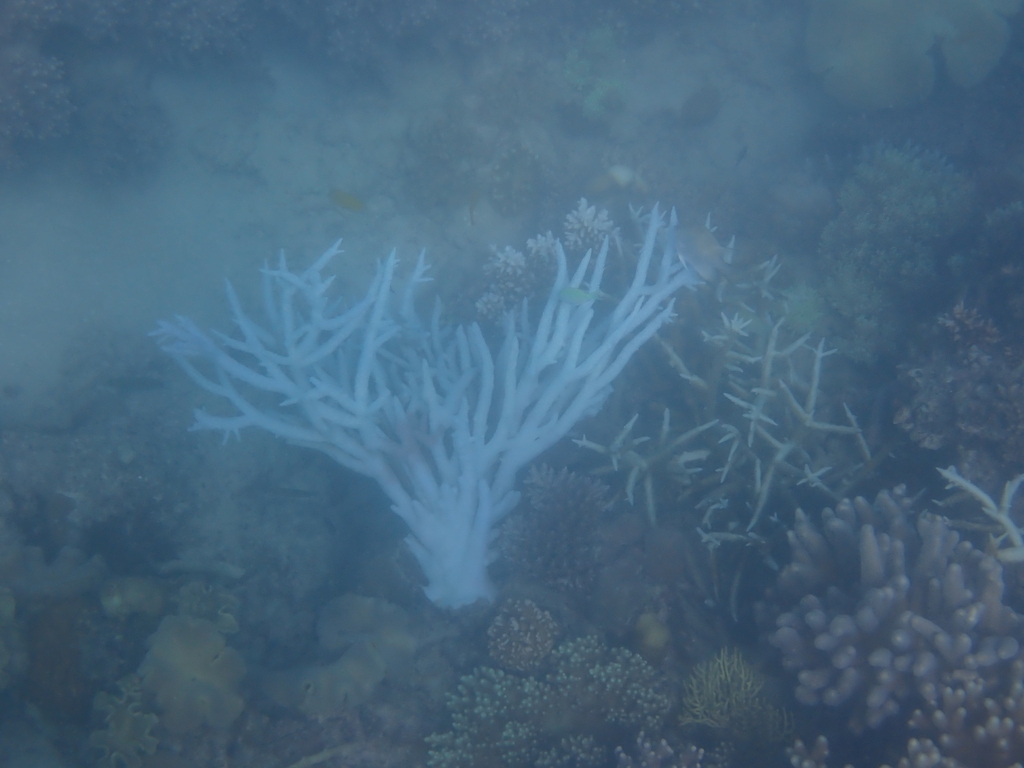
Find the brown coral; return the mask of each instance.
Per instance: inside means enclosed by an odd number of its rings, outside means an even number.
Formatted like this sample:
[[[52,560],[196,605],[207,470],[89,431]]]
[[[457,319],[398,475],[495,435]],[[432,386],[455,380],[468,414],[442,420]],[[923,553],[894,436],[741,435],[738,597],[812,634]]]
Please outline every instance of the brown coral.
[[[156,632],[148,641],[150,649],[138,670],[144,689],[153,694],[163,714],[162,721],[172,732],[183,733],[207,724],[215,728],[228,728],[244,709],[244,702],[238,692],[238,686],[247,671],[239,653],[226,645],[224,638],[211,621],[184,616],[168,616],[163,619]]]
[[[488,647],[491,657],[505,669],[520,672],[533,672],[540,668],[553,649],[558,627],[552,616],[528,599],[510,599],[504,603],[488,629]]]

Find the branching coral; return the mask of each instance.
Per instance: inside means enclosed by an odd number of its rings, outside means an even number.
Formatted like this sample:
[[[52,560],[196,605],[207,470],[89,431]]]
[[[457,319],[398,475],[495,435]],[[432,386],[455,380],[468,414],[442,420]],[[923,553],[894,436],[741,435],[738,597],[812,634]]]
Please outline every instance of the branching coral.
[[[541,609],[532,601],[524,599],[510,599],[504,603],[488,628],[488,649],[491,657],[503,668],[511,671],[529,673],[539,669],[552,651],[558,632],[558,626],[549,613]]]
[[[793,558],[780,575],[770,604],[761,606],[763,618],[774,620],[767,629],[771,643],[781,651],[784,665],[797,676],[796,698],[804,704],[828,706],[843,714],[854,731],[878,727],[894,718],[911,724],[920,739],[932,739],[952,756],[957,746],[943,735],[950,729],[984,740],[987,720],[1011,718],[1018,699],[1024,618],[1003,602],[1003,573],[1000,561],[961,540],[944,519],[928,514],[913,515],[911,501],[902,489],[880,494],[873,505],[861,498],[825,510],[818,525],[801,512],[789,537]],[[1002,724],[993,729],[998,738]]]
[[[611,506],[609,488],[596,479],[561,470],[557,472],[548,465],[532,466],[524,482],[526,501],[502,528],[498,546],[504,558],[523,576],[574,596],[583,596],[593,584],[598,570],[598,543],[596,522]]]

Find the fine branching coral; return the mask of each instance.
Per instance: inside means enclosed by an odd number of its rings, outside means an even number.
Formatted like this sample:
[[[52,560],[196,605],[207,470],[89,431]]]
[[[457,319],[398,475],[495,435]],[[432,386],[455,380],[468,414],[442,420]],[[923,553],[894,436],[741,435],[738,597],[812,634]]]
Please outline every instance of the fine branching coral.
[[[161,721],[171,731],[182,733],[194,730],[205,724],[223,730],[232,724],[244,708],[244,702],[239,692],[239,685],[246,673],[245,664],[237,651],[227,646],[223,636],[211,621],[184,616],[166,616],[148,642],[150,649],[138,670],[144,690],[153,695],[162,715]]]
[[[919,446],[929,449],[953,448],[961,456],[973,451],[980,451],[989,462],[1003,462],[1015,471],[1024,467],[1024,351],[1004,336],[991,320],[960,302],[950,311],[939,316],[937,332],[926,349],[900,366],[900,377],[908,391],[905,403],[896,413],[895,420]]]
[[[488,628],[488,648],[491,658],[504,669],[515,672],[531,673],[541,667],[553,649],[559,628],[549,612],[541,609],[532,601],[525,599],[508,599],[502,606]]]
[[[543,678],[522,678],[484,667],[464,678],[449,699],[453,730],[428,737],[430,768],[469,768],[486,765],[498,768],[524,768],[561,765],[598,766],[608,762],[613,744],[628,743],[641,731],[657,733],[672,704],[665,679],[641,658],[622,648],[610,649],[593,635],[562,644],[552,654],[553,671]]]
[[[819,248],[824,274],[823,295],[835,316],[832,338],[841,351],[859,361],[872,362],[881,354],[894,354],[905,342],[908,332],[924,311],[932,311],[936,296],[948,291],[949,240],[968,223],[976,199],[971,182],[936,155],[909,148],[878,146],[869,151],[839,191],[840,214],[823,229]]]
[[[737,650],[723,649],[715,657],[696,666],[684,684],[681,703],[682,723],[707,726],[721,732],[721,736],[731,744],[732,748],[743,752],[756,744],[758,749],[763,750],[773,744],[782,744],[791,730],[789,714],[768,702],[761,693],[765,683],[765,677],[750,665]]]

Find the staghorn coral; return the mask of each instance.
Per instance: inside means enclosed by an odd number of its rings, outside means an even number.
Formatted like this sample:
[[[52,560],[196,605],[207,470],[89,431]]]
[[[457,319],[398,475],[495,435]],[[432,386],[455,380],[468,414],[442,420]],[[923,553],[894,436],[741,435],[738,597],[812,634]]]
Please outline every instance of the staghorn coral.
[[[507,768],[565,765],[599,765],[608,760],[613,740],[643,731],[657,733],[672,704],[662,677],[641,658],[622,648],[608,649],[598,638],[590,636],[561,644],[552,655],[553,671],[542,679],[516,677],[494,669],[480,668],[462,679],[457,691],[448,698],[453,730],[428,737],[430,768],[458,768],[485,765]]]
[[[532,601],[525,599],[507,599],[488,628],[488,649],[491,657],[504,669],[516,672],[529,673],[539,669],[552,651],[559,627],[549,613],[541,609]]]
[[[811,3],[806,36],[806,52],[809,66],[822,80],[826,90],[846,106],[863,109],[901,107],[924,99],[931,93],[935,79],[934,48],[938,47],[944,60],[946,74],[957,86],[970,87],[983,81],[1001,58],[1011,34],[1007,19],[1020,9],[1020,0],[854,0]]]
[[[819,249],[824,275],[823,296],[835,316],[833,341],[844,353],[861,362],[872,362],[881,354],[894,354],[902,347],[914,322],[934,305],[936,296],[948,290],[945,270],[950,238],[966,225],[974,207],[975,195],[971,182],[936,155],[911,148],[901,149],[883,145],[871,148],[839,192],[840,213],[822,231]]]
[[[770,642],[781,652],[784,666],[796,675],[796,697],[802,704],[833,707],[856,733],[889,721],[910,719],[922,738],[939,739],[945,723],[986,722],[991,707],[985,700],[1004,701],[1016,691],[1014,679],[1021,660],[1022,617],[1003,602],[1003,574],[1001,562],[962,540],[943,518],[924,513],[913,516],[912,503],[903,488],[879,494],[873,505],[861,497],[825,510],[818,525],[800,511],[789,537],[793,559],[780,574],[769,603],[758,606]],[[947,722],[937,711],[952,702],[965,710]],[[978,694],[972,699],[956,693],[963,686]],[[910,714],[920,708],[925,716]]]
[[[232,724],[244,708],[244,702],[237,689],[246,672],[245,665],[239,653],[226,645],[223,636],[211,621],[184,616],[165,616],[156,632],[148,639],[149,650],[138,670],[144,689],[153,695],[162,712],[161,722],[171,731],[181,733],[195,730],[205,724],[217,729],[225,729]]]

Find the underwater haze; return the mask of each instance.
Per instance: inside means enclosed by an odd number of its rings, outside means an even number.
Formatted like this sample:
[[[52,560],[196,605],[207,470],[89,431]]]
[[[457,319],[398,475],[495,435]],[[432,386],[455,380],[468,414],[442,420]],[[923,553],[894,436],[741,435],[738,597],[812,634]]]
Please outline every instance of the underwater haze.
[[[1024,764],[1024,288],[1024,21],[1020,0],[550,0],[10,0],[0,4],[0,767],[5,768],[720,768],[1007,768]]]

